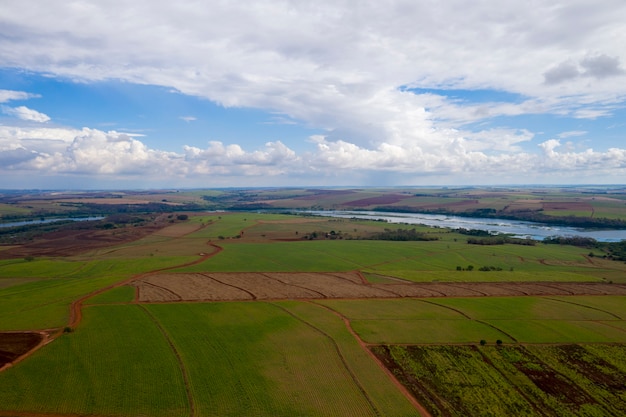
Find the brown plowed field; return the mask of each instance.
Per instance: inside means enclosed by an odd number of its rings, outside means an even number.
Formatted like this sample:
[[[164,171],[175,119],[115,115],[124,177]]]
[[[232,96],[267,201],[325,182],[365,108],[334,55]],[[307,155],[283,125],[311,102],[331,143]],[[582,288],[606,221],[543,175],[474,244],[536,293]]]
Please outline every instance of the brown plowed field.
[[[517,296],[530,295],[540,296],[555,295],[626,295],[626,285],[601,283],[451,283],[416,283],[366,284],[358,272],[322,273],[284,273],[250,273],[162,273],[145,276],[131,283],[137,287],[138,302],[214,301],[256,300],[279,299],[305,299],[340,298],[353,299],[357,298],[444,297]]]

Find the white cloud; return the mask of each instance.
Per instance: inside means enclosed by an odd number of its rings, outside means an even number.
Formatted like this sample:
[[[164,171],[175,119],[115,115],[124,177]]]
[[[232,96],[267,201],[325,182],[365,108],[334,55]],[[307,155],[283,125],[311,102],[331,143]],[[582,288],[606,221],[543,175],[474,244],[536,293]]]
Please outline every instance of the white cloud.
[[[193,116],[181,116],[180,119],[186,122],[190,122],[198,120],[197,119],[197,118]]]
[[[22,139],[5,149],[33,158],[44,169],[71,172],[107,173],[166,172],[176,175],[278,175],[346,169],[396,171],[404,173],[489,172],[527,172],[544,167],[584,170],[584,160],[596,167],[603,158],[620,167],[620,151],[558,152],[560,144],[544,142],[542,155],[522,152],[520,146],[534,140],[532,131],[498,126],[470,132],[467,124],[508,116],[550,113],[572,118],[595,119],[609,115],[626,100],[623,63],[626,58],[626,3],[620,0],[540,2],[530,7],[523,2],[482,1],[469,7],[460,1],[426,3],[406,1],[366,2],[356,7],[350,1],[278,2],[271,0],[214,3],[135,0],[132,7],[120,0],[108,0],[54,3],[39,0],[3,5],[0,15],[0,53],[4,65],[69,77],[83,81],[111,79],[170,87],[182,93],[210,99],[225,106],[257,107],[279,115],[270,123],[290,123],[293,119],[327,132],[316,140],[313,152],[297,154],[277,139],[252,151],[238,145],[213,142],[205,149],[188,146],[180,139],[182,153],[174,154],[151,149],[129,135],[88,130],[75,134],[69,146],[64,132],[61,138]],[[425,88],[489,89],[519,94],[521,102],[464,103],[432,94],[416,94],[401,90],[402,86]],[[23,106],[9,109],[15,117],[42,122],[49,117]],[[28,98],[27,93],[0,90],[0,102]],[[560,160],[576,161],[575,169],[556,162]],[[194,121],[196,116],[182,116],[181,120]],[[27,133],[15,131],[16,138]]]
[[[563,138],[574,137],[583,136],[587,134],[589,132],[585,131],[580,131],[576,130],[578,131],[569,131],[558,134],[558,138]]]
[[[41,97],[38,95],[20,91],[6,90],[0,89],[0,103],[4,103],[13,100],[28,100],[26,99]]]
[[[22,120],[35,122],[44,123],[50,120],[50,117],[45,114],[29,108],[25,106],[14,107],[2,106],[3,113],[16,117]]]
[[[298,154],[280,141],[269,142],[259,149],[247,150],[238,145],[212,142],[204,149],[185,145],[180,153],[154,150],[129,135],[113,131],[105,132],[94,129],[71,130],[62,128],[38,129],[1,127],[0,132],[0,174],[5,178],[34,169],[40,175],[60,175],[80,177],[133,178],[139,181],[152,181],[156,184],[216,184],[218,178],[241,178],[244,184],[292,183],[296,177],[307,183],[324,179],[338,185],[349,184],[354,172],[372,179],[393,175],[399,181],[418,178],[425,175],[444,178],[461,175],[466,183],[481,179],[518,183],[522,181],[531,182],[533,178],[540,179],[547,173],[583,178],[587,175],[626,173],[626,150],[615,148],[602,152],[587,149],[577,152],[562,144],[557,138],[540,143],[541,155],[524,152],[494,152],[487,146],[499,137],[504,137],[502,148],[517,150],[517,143],[530,140],[527,131],[489,131],[479,138],[464,138],[457,132],[449,132],[446,142],[433,149],[405,143],[401,145],[385,142],[371,148],[342,140],[334,140],[318,135],[310,138],[316,150]]]

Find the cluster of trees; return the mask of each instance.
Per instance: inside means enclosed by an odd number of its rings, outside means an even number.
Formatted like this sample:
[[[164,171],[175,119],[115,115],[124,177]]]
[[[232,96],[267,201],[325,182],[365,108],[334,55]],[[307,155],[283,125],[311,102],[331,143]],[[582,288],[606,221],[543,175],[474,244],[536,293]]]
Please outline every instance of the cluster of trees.
[[[489,236],[491,237],[479,238],[468,238],[467,241],[468,244],[484,245],[494,245],[513,244],[529,246],[536,246],[536,241],[529,239],[516,238],[505,236]]]
[[[438,238],[434,236],[429,235],[426,233],[419,232],[414,228],[412,229],[395,229],[397,230],[386,229],[382,232],[371,235],[368,239],[375,240],[404,241],[429,241],[438,240]]]
[[[619,242],[599,242],[592,238],[579,236],[552,236],[544,239],[542,243],[549,244],[571,245],[591,249],[597,249],[604,252],[603,258],[620,261],[626,261],[626,239]],[[589,256],[598,256],[591,252],[590,252]]]
[[[477,269],[480,271],[500,271],[504,270],[500,267],[492,266],[483,266]],[[456,269],[458,271],[471,271],[475,270],[473,265],[468,265],[465,269],[461,266],[457,266]],[[510,270],[512,271],[513,269],[511,266]]]
[[[598,243],[595,239],[587,237],[577,236],[551,236],[543,239],[543,243],[548,244],[572,245],[575,246],[589,248],[597,247]]]
[[[322,238],[334,240],[335,239],[343,239],[343,235],[341,231],[335,232],[337,231],[331,230],[330,232],[316,231],[310,233],[304,236],[303,239],[313,240],[315,239]],[[295,233],[298,234],[298,232]]]

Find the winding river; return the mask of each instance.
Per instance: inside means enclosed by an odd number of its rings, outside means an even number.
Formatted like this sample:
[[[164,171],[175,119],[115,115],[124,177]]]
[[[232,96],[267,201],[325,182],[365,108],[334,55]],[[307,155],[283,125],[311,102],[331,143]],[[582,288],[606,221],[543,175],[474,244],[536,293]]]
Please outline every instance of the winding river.
[[[604,242],[618,242],[626,239],[626,230],[610,230],[582,229],[564,226],[550,225],[540,223],[502,219],[466,217],[447,215],[412,213],[379,212],[371,211],[306,211],[313,215],[342,218],[354,218],[385,221],[389,223],[419,224],[428,226],[454,229],[459,228],[484,230],[496,234],[501,233],[510,234],[517,237],[539,240],[552,236],[576,236],[589,237]]]

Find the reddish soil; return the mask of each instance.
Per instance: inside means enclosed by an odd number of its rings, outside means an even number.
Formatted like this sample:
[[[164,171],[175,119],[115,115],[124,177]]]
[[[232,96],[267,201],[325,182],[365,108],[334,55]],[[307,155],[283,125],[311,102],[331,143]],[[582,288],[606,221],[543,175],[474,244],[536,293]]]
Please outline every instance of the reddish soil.
[[[306,190],[314,193],[314,194],[306,196],[297,197],[293,200],[317,200],[321,197],[337,196],[342,195],[353,194],[357,191],[351,190]]]
[[[346,202],[342,204],[342,206],[355,207],[365,207],[373,205],[386,205],[393,204],[413,196],[405,194],[389,194],[380,196],[362,199]]]
[[[7,332],[5,333],[0,333],[0,371],[18,362],[28,355],[32,351],[48,342],[50,336],[45,332]]]
[[[589,203],[583,202],[573,202],[546,202],[542,203],[543,209],[547,211],[556,211],[560,210],[571,211],[584,211],[593,212],[593,207]]]
[[[132,282],[137,289],[137,298],[139,302],[215,301],[273,300],[282,299],[325,299],[389,298],[412,297],[416,298],[449,297],[517,296],[532,295],[538,296],[557,295],[626,295],[626,285],[602,283],[414,283],[373,284],[365,283],[358,272],[328,273],[283,273],[250,273],[159,273],[146,275]]]
[[[162,215],[152,221],[140,226],[128,226],[108,230],[102,229],[95,229],[78,230],[71,228],[48,233],[35,239],[31,242],[0,251],[0,259],[9,259],[22,258],[30,256],[65,257],[80,254],[91,250],[134,241],[160,230],[171,224],[168,215]]]

